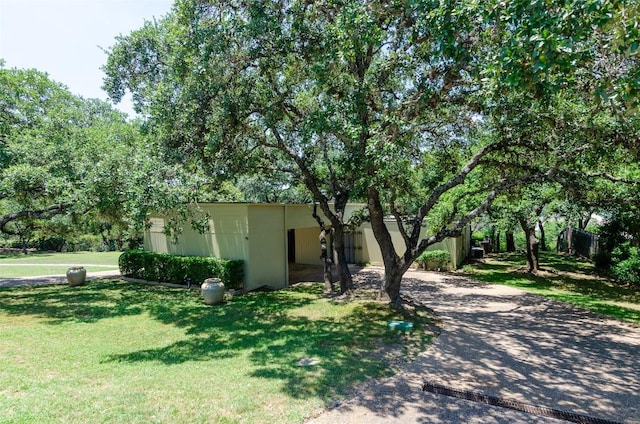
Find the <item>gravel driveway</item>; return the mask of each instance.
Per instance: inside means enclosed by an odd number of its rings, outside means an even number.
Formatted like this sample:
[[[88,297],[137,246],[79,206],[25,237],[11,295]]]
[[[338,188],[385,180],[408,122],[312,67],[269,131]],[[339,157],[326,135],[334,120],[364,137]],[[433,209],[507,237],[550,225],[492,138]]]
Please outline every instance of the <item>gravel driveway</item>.
[[[492,285],[454,276],[422,272],[407,272],[403,292],[432,308],[443,321],[442,333],[429,348],[395,377],[363,386],[356,397],[308,421],[314,424],[367,423],[562,423],[566,421],[421,391],[423,383],[434,383],[460,390],[466,390],[616,422],[640,424],[640,327],[622,323],[582,309],[503,286]],[[361,282],[380,279],[382,269],[367,268],[354,277]]]

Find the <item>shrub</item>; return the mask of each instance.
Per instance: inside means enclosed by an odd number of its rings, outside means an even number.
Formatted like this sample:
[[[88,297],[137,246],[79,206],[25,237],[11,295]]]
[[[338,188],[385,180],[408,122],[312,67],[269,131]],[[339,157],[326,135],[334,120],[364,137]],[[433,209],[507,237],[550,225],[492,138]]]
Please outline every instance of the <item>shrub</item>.
[[[423,252],[416,260],[417,265],[420,269],[431,270],[440,270],[444,268],[448,269],[451,261],[451,257],[448,251],[441,250],[432,250]]]
[[[64,248],[68,241],[63,237],[59,236],[52,236],[50,237],[37,239],[33,245],[37,250],[44,251],[50,251],[61,252]]]
[[[611,268],[611,273],[615,279],[622,283],[635,285],[640,286],[640,257],[633,257],[619,263],[615,265]]]
[[[97,235],[88,234],[84,234],[76,237],[68,238],[66,245],[67,250],[76,252],[81,251],[102,251],[103,242],[101,237]]]
[[[637,208],[629,208],[625,207],[624,210],[614,210],[611,215],[603,225],[598,229],[599,239],[599,252],[594,258],[596,265],[605,270],[609,269],[619,263],[629,258],[629,249],[633,240],[635,245],[640,238],[640,214]]]
[[[486,237],[484,232],[473,232],[471,236],[472,240],[479,241],[481,241],[485,239]]]
[[[625,284],[631,284],[640,286],[640,250],[636,247],[632,247],[627,250],[626,254],[622,254],[625,259],[620,260],[614,256],[614,264],[610,269],[611,275],[618,281]],[[618,248],[614,250],[614,254],[622,253],[620,252],[625,250]]]
[[[151,281],[155,281],[179,284],[184,284],[186,278],[190,278],[191,282],[199,284],[208,278],[215,277],[220,278],[228,289],[242,289],[244,264],[243,260],[230,260],[207,257],[173,255],[135,250],[130,250],[122,253],[119,259],[120,273],[125,276]]]
[[[611,259],[611,252],[605,251],[601,248],[592,258],[596,266],[597,267],[605,270],[610,268],[612,262]]]

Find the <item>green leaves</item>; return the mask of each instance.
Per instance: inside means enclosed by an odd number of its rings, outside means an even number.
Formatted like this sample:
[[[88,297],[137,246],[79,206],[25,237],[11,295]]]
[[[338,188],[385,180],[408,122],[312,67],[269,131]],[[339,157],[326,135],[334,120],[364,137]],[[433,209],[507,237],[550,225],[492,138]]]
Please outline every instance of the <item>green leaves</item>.
[[[423,220],[430,218],[435,232],[425,243],[453,235],[492,202],[499,193],[527,183],[556,178],[583,189],[579,174],[589,169],[602,171],[598,158],[618,150],[605,141],[620,120],[606,109],[611,106],[632,114],[638,91],[637,36],[637,4],[622,0],[517,0],[396,1],[364,0],[264,2],[251,0],[179,1],[170,16],[118,40],[106,67],[108,83],[134,91],[140,107],[150,117],[148,126],[165,140],[179,162],[198,162],[221,178],[243,174],[267,176],[283,189],[304,184],[328,216],[332,199],[337,207],[355,197],[381,206],[370,215],[380,218],[379,233],[384,239],[384,216],[394,215],[397,221],[412,226],[403,236],[409,257],[426,246],[417,242]],[[335,213],[331,224],[341,226],[340,213]],[[384,257],[399,259],[394,250]],[[263,194],[274,189],[267,183]]]
[[[637,84],[637,63],[635,59],[626,61],[625,65],[618,66],[615,72],[603,71],[603,57],[617,61],[618,52],[624,54],[637,50],[638,34],[637,28],[638,20],[637,5],[623,0],[591,1],[527,1],[493,2],[484,14],[485,40],[502,47],[489,56],[485,73],[493,78],[503,78],[500,84],[507,90],[518,87],[531,90],[539,96],[565,89],[570,85],[585,83],[579,79],[590,79],[596,87],[595,95],[606,100],[616,93],[637,92],[634,88]],[[625,103],[633,105],[638,104],[632,96],[626,96]]]
[[[150,281],[157,281],[178,284],[186,284],[186,278],[190,279],[192,284],[200,284],[207,278],[217,277],[221,279],[227,289],[242,289],[244,277],[244,261],[215,258],[211,257],[181,256],[135,250],[130,250],[122,253],[118,260],[121,273],[126,276],[144,279]]]
[[[160,146],[151,138],[141,136],[138,123],[128,123],[121,112],[116,111],[108,103],[93,99],[83,99],[73,95],[63,86],[50,80],[46,74],[34,70],[0,69],[0,103],[3,107],[0,146],[0,232],[15,233],[21,227],[37,228],[58,214],[59,218],[48,232],[70,228],[76,231],[103,231],[99,228],[110,228],[114,237],[127,237],[143,227],[149,208],[172,202],[171,207],[189,197],[176,195],[168,181],[179,182],[186,181],[191,178],[181,170],[176,172],[163,163]]]

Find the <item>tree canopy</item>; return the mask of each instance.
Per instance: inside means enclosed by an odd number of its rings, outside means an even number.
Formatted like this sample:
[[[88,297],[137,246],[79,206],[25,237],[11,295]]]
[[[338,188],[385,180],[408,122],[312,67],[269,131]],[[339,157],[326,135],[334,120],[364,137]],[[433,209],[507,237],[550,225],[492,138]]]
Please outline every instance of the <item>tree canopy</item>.
[[[149,208],[174,205],[193,196],[193,185],[186,184],[194,179],[181,167],[173,167],[164,160],[156,142],[140,133],[140,123],[128,122],[125,115],[113,108],[109,103],[94,99],[84,99],[70,93],[65,86],[51,80],[47,74],[34,70],[8,69],[0,68],[0,109],[2,125],[0,129],[0,233],[20,235],[49,223],[47,229],[54,233],[54,224],[58,222],[60,228],[74,227],[99,233],[108,227],[122,241],[139,236],[139,231],[145,222]]]
[[[621,166],[606,173],[595,159],[620,157],[637,146],[637,132],[615,130],[637,126],[638,60],[637,4],[625,1],[513,2],[351,1],[184,1],[178,1],[168,16],[118,39],[108,58],[105,87],[116,101],[128,90],[132,92],[138,109],[149,117],[149,124],[186,162],[197,158],[221,176],[261,169],[284,173],[304,184],[329,220],[340,250],[341,235],[350,228],[343,215],[348,199],[366,199],[368,215],[386,266],[383,292],[398,304],[402,275],[425,248],[447,237],[459,235],[464,226],[483,213],[497,197],[524,184],[547,181],[572,187],[587,173],[594,182],[626,179]],[[396,226],[405,243],[400,249],[392,244],[389,226]]]

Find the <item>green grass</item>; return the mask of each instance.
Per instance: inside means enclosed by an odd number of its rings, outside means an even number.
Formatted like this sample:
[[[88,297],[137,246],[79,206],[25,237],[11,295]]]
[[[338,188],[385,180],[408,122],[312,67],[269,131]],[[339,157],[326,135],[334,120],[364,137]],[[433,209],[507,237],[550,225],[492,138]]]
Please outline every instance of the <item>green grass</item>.
[[[406,357],[423,350],[432,337],[430,316],[424,311],[396,312],[382,304],[369,301],[340,302],[323,297],[321,285],[301,286],[286,290],[237,296],[222,306],[207,307],[201,302],[198,291],[132,284],[115,279],[102,279],[83,287],[71,288],[64,285],[0,289],[0,423],[55,422],[112,423],[187,422],[235,423],[299,423],[315,411],[347,393],[354,383],[391,374],[389,363],[394,354]],[[409,334],[388,330],[385,323],[390,319],[412,319],[418,328]],[[310,366],[300,366],[299,361],[306,358],[314,358],[320,362]]]
[[[523,270],[526,264],[525,255],[512,253],[493,255],[485,259],[483,263],[464,266],[464,272],[478,280],[517,287],[527,291],[565,302],[577,305],[618,319],[640,324],[640,291],[626,287],[622,287],[599,275],[593,264],[570,256],[547,252],[543,252],[541,256],[541,264],[542,271],[535,275],[530,274]]]
[[[7,278],[24,277],[46,275],[63,275],[70,266],[84,266],[88,272],[111,270],[118,270],[118,259],[121,252],[77,252],[75,253],[34,253],[26,255],[20,254],[0,255],[0,278]]]

